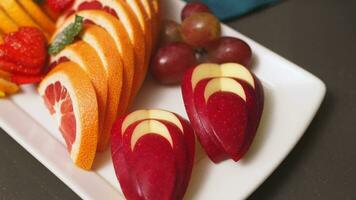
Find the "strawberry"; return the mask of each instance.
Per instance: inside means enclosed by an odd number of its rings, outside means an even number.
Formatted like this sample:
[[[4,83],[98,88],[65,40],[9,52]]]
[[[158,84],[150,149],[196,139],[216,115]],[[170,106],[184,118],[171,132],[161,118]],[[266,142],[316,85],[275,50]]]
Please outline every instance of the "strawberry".
[[[71,6],[74,1],[75,0],[47,0],[47,2],[50,8],[54,11],[59,12],[63,11],[67,9]]]
[[[0,47],[0,69],[13,73],[26,74],[36,74],[40,73],[45,65],[47,56],[46,45],[46,40],[42,32],[36,28],[28,27],[22,27],[16,32],[11,33],[4,36],[4,43]]]

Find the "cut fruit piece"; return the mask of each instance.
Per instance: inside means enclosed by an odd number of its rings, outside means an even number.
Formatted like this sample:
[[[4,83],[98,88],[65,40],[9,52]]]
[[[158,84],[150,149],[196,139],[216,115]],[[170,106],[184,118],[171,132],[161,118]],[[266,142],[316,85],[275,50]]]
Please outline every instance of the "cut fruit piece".
[[[176,162],[176,185],[173,199],[182,199],[183,197],[189,182],[193,165],[195,150],[195,140],[194,133],[188,121],[185,120],[181,117],[169,111],[152,109],[148,110],[137,110],[125,116],[120,117],[115,123],[112,130],[113,131],[112,148],[112,155],[116,172],[122,187],[124,185],[125,196],[129,198],[135,196],[135,185],[138,183],[132,179],[127,171],[123,166],[127,167],[124,162],[129,161],[138,146],[144,145],[143,141],[153,134],[157,134],[166,139],[166,141],[173,149]],[[150,148],[160,149],[161,145],[158,144]],[[134,166],[139,165],[138,161],[134,161]],[[139,176],[146,176],[150,174],[143,173]],[[150,186],[153,187],[159,187],[159,184]],[[142,156],[143,159],[149,159],[143,155]],[[126,159],[120,161],[118,157]],[[125,153],[125,148],[130,149]],[[119,155],[122,153],[127,155]],[[145,150],[150,151],[150,149]],[[146,183],[141,183],[145,185]]]
[[[156,14],[155,7],[153,4],[152,0],[139,0],[147,15],[149,17],[152,29],[152,33],[151,31],[152,37],[152,48],[155,48],[158,36],[159,30],[158,16]],[[156,9],[158,8],[157,6]]]
[[[23,7],[32,18],[33,19],[37,22],[40,27],[49,34],[51,34],[53,33],[55,29],[55,25],[53,21],[46,15],[36,3],[30,0],[17,0],[19,4]]]
[[[230,77],[240,79],[245,81],[250,84],[254,89],[255,87],[255,83],[254,78],[250,71],[245,67],[239,64],[235,63],[226,63],[221,65],[209,63],[205,63],[200,65],[194,69],[192,73],[191,82],[193,90],[195,87],[199,82],[200,81],[204,79],[218,77]]]
[[[3,44],[4,40],[3,39],[2,33],[0,31],[0,45]]]
[[[14,21],[6,14],[6,12],[1,9],[1,5],[0,7],[0,22],[1,20],[0,26],[0,30],[5,33],[8,33],[17,31],[18,27]]]
[[[98,151],[103,151],[107,148],[109,141],[111,137],[111,128],[117,116],[118,107],[120,106],[120,97],[122,90],[123,67],[120,55],[117,50],[114,41],[108,33],[102,28],[96,25],[87,25],[84,30],[80,36],[83,40],[94,48],[101,60],[105,69],[108,86],[108,88],[106,114],[103,130],[100,136],[98,144]]]
[[[17,85],[7,80],[6,79],[0,78],[0,91],[2,91],[6,93],[11,94],[17,93],[20,89]]]
[[[72,10],[103,10],[111,14],[119,19],[127,32],[134,50],[135,68],[135,75],[133,81],[133,91],[131,94],[131,102],[140,88],[146,74],[145,65],[145,45],[144,36],[139,24],[135,16],[130,9],[127,4],[120,0],[104,0],[100,1],[80,0],[76,0],[72,7]]]
[[[143,7],[139,2],[141,0],[133,0],[129,1],[126,1],[126,4],[130,7],[132,11],[135,15],[138,20],[138,21],[145,36],[146,48],[146,56],[145,61],[146,61],[145,65],[146,69],[145,68],[146,72],[148,68],[152,50],[152,45],[153,41],[152,36],[152,28],[150,20],[145,11]]]
[[[255,135],[261,116],[263,108],[263,90],[258,79],[246,68],[239,64],[232,63],[228,63],[220,65],[207,63],[199,65],[194,68],[187,71],[182,82],[182,93],[187,113],[199,139],[203,147],[212,161],[217,163],[228,158],[238,161],[247,151]]]
[[[54,21],[58,21],[56,20],[60,17],[61,13],[53,11],[49,6],[47,2],[41,4],[41,8],[46,14],[48,16]]]
[[[2,98],[6,96],[6,93],[0,90],[0,98]]]
[[[219,78],[207,79],[199,82],[194,92],[195,104],[200,119],[205,126],[211,128],[210,138],[217,141],[215,143],[222,147],[227,154],[236,161],[238,160],[242,148],[249,134],[247,131],[249,123],[248,118],[249,114],[246,102],[246,95],[242,86],[236,80],[229,78]]]
[[[10,16],[13,21],[19,26],[23,26],[40,28],[42,30],[32,19],[27,13],[16,1],[17,0],[1,0],[0,2],[0,6],[4,9],[8,16]],[[47,38],[48,36],[48,34],[44,34],[46,35]]]
[[[90,45],[83,41],[79,41],[75,43],[68,46],[54,57],[52,58],[52,62],[57,61],[64,57],[73,62],[77,64],[85,71],[87,75],[90,79],[97,95],[97,101],[99,113],[99,129],[100,133],[99,137],[100,139],[103,129],[104,125],[106,108],[107,104],[107,96],[108,90],[106,74],[104,67],[98,55],[94,49]]]
[[[131,199],[140,199],[144,197],[151,199],[180,199],[184,196],[186,185],[190,181],[186,174],[190,174],[189,163],[189,153],[186,149],[186,146],[182,131],[174,124],[167,121],[163,121],[154,119],[145,119],[145,120],[137,121],[132,124],[122,133],[119,127],[118,132],[114,132],[114,137],[112,143],[112,156],[116,173],[126,198]]]
[[[98,111],[96,95],[94,88],[89,78],[79,65],[72,62],[64,62],[55,67],[41,83],[38,90],[51,114],[55,119],[67,145],[67,148],[73,161],[77,166],[87,170],[91,168],[96,152],[98,136]]]
[[[110,35],[114,39],[116,47],[121,56],[123,62],[124,68],[123,75],[123,91],[126,91],[121,93],[120,104],[119,108],[118,113],[121,114],[125,113],[129,105],[132,89],[134,73],[135,73],[134,60],[134,52],[128,36],[126,31],[121,22],[113,16],[109,14],[104,11],[96,10],[87,10],[78,12],[75,14],[84,18],[84,20],[88,20],[101,27],[105,29]],[[74,14],[68,18],[56,32],[56,33],[61,32],[66,25],[74,20]]]
[[[0,69],[0,78],[2,78],[6,80],[10,80],[11,78],[11,74],[8,72],[4,71]]]

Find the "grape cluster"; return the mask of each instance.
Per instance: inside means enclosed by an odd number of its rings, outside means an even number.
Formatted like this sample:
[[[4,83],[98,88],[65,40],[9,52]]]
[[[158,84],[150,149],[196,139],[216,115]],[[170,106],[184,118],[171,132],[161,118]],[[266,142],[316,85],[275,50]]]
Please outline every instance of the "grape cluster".
[[[182,23],[180,24],[172,20],[165,20],[162,27],[161,34],[160,47],[153,56],[151,66],[153,77],[162,84],[175,84],[180,82],[185,71],[189,68],[201,63],[223,63],[232,62],[241,64],[249,68],[251,62],[252,52],[250,46],[241,39],[232,37],[221,36],[221,24],[219,20],[205,4],[201,3],[188,3],[181,12],[181,17]]]

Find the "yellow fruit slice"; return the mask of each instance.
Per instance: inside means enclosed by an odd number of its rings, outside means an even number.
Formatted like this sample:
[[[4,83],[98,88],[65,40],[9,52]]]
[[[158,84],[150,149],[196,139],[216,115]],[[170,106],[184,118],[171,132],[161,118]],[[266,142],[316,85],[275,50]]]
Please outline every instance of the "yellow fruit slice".
[[[0,78],[2,78],[6,80],[10,80],[11,76],[11,74],[10,73],[3,70],[0,70]]]
[[[71,61],[79,65],[86,73],[90,79],[97,95],[97,101],[99,113],[99,125],[100,135],[103,128],[105,119],[105,115],[107,102],[107,81],[104,67],[98,55],[94,49],[88,44],[82,41],[77,42],[72,44],[68,46],[54,57],[53,56],[52,61],[56,61],[63,57],[65,57]]]
[[[94,48],[100,59],[105,69],[108,86],[108,93],[107,100],[106,115],[103,129],[102,133],[99,138],[97,150],[99,151],[103,151],[107,148],[109,141],[111,137],[111,129],[113,124],[117,117],[117,111],[119,106],[120,100],[120,96],[122,91],[123,67],[120,55],[116,48],[114,40],[111,37],[104,29],[96,25],[87,25],[84,30],[80,36],[82,39],[84,41]]]
[[[17,93],[19,91],[19,87],[15,84],[3,78],[0,78],[0,91],[2,91],[9,94]]]
[[[21,5],[40,27],[48,33],[51,34],[53,33],[55,29],[55,25],[53,21],[46,15],[36,3],[31,0],[17,0],[20,5]]]
[[[6,96],[5,92],[4,92],[0,90],[0,98],[2,98]]]
[[[11,19],[19,26],[25,26],[34,27],[38,28],[43,31],[43,30],[39,25],[35,23],[32,19],[27,13],[16,1],[17,0],[1,0],[0,3],[0,5]],[[44,33],[47,38],[49,37],[48,34]]]
[[[57,122],[58,126],[67,145],[67,148],[73,161],[77,166],[87,170],[91,168],[93,162],[95,157],[98,137],[98,111],[96,95],[95,91],[90,79],[79,65],[72,62],[65,62],[60,64],[50,72],[40,84],[38,89],[39,93],[43,98],[46,105],[51,114]]]
[[[135,71],[134,62],[134,53],[133,48],[127,33],[124,27],[120,21],[115,17],[103,11],[97,10],[84,10],[76,13],[76,15],[82,16],[85,20],[89,20],[95,24],[103,28],[108,32],[115,42],[116,47],[121,56],[123,63],[124,67],[123,72],[123,87],[120,100],[120,105],[118,109],[118,113],[121,114],[125,113],[128,107],[131,95],[134,75]],[[56,30],[57,33],[64,29],[68,24],[74,21],[74,16],[71,16],[62,24],[60,28]]]
[[[0,8],[0,30],[5,33],[13,32],[17,31],[18,27],[14,21],[6,14],[4,10],[1,9],[1,5]]]

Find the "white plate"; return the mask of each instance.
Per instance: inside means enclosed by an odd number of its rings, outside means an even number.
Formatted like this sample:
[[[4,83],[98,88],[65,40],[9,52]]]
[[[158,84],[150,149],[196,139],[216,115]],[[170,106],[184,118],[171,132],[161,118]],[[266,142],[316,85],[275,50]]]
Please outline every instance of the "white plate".
[[[311,74],[232,29],[224,25],[223,30],[224,35],[236,36],[248,42],[254,51],[254,71],[263,83],[265,94],[265,109],[258,133],[248,154],[239,162],[226,161],[216,165],[212,163],[202,151],[198,152],[191,182],[185,199],[198,199],[202,200],[215,199],[243,199],[247,197],[273,172],[295,145],[301,137],[311,121],[319,107],[325,94],[326,89],[324,83]],[[85,199],[124,199],[115,176],[109,152],[98,155],[92,172],[83,171],[73,165],[66,150],[63,140],[55,125],[44,106],[34,87],[30,86],[23,88],[24,92],[6,100],[0,100],[0,126],[21,145],[81,197]],[[134,108],[161,108],[176,112],[186,117],[179,87],[167,87],[159,85],[148,79],[135,104]],[[165,9],[169,18],[178,20],[180,11],[185,3],[175,0],[165,0]]]

